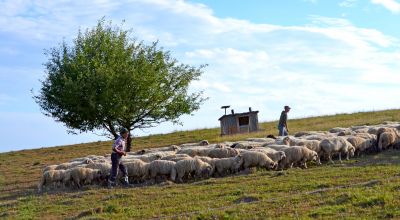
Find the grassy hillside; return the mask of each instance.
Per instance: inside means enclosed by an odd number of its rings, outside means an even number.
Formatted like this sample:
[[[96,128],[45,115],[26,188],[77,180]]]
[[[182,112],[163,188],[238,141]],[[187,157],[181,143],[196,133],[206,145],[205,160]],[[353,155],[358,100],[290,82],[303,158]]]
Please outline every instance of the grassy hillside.
[[[101,188],[87,188],[81,191],[57,192],[36,194],[36,186],[43,166],[64,162],[74,158],[94,154],[100,155],[109,153],[111,142],[96,142],[94,143],[4,153],[0,154],[0,218],[23,219],[92,218],[109,219],[118,217],[127,219],[136,218],[140,219],[157,218],[196,218],[200,219],[219,218],[237,219],[248,218],[302,218],[347,218],[351,219],[368,218],[400,218],[400,186],[399,151],[389,151],[379,154],[353,159],[342,165],[332,165],[314,166],[306,170],[294,169],[283,172],[258,171],[248,175],[239,175],[222,178],[214,178],[194,183],[165,185],[137,188],[108,190]],[[347,127],[353,125],[376,124],[386,121],[400,121],[400,110],[383,111],[336,115],[290,120],[289,125],[291,133],[308,130],[326,130],[333,127]],[[198,141],[204,139],[214,142],[243,139],[247,137],[262,137],[272,133],[276,136],[275,121],[260,124],[262,131],[258,133],[220,137],[218,129],[209,129],[179,132],[138,138],[134,140],[135,149],[154,147]]]

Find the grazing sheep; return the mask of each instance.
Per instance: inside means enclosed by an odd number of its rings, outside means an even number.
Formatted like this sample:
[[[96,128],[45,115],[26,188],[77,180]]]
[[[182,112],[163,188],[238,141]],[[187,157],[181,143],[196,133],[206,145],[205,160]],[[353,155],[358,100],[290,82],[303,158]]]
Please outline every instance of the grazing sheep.
[[[187,158],[189,159],[184,159],[177,162],[175,166],[177,175],[175,179],[178,182],[183,182],[182,178],[186,175],[191,175],[197,178],[205,176],[209,176],[212,169],[211,165],[197,158]]]
[[[337,127],[333,128],[332,128],[328,131],[331,133],[348,132],[346,131],[350,130],[348,128]]]
[[[214,160],[214,164],[216,172],[220,175],[224,175],[227,171],[230,173],[237,173],[242,165],[243,164],[243,160],[241,155],[237,155],[239,156],[226,158],[221,158]]]
[[[43,173],[50,170],[55,170],[56,169],[58,165],[49,165],[45,167],[42,171],[42,173]]]
[[[298,139],[291,138],[290,141],[290,146],[304,146],[313,151],[317,152],[318,156],[317,163],[320,164],[321,164],[320,159],[323,153],[320,147],[320,141],[316,140],[312,140]]]
[[[38,192],[40,192],[42,191],[44,186],[48,186],[51,185],[56,186],[61,183],[63,188],[65,185],[64,179],[66,171],[64,170],[48,170],[44,172],[38,186]]]
[[[264,145],[261,147],[273,149],[277,151],[283,151],[291,146],[285,145],[280,145],[275,144],[271,145]]]
[[[212,158],[223,158],[234,157],[238,155],[239,154],[238,150],[231,148],[214,148],[209,151],[208,155],[204,155],[204,156],[208,156]]]
[[[279,169],[292,168],[294,164],[295,165],[299,164],[301,168],[307,168],[307,166],[306,162],[309,161],[318,161],[318,155],[316,151],[311,150],[304,146],[291,146],[293,147],[286,148],[284,151],[286,156],[279,164]]]
[[[85,184],[91,184],[96,181],[100,180],[102,177],[102,175],[101,170],[95,169],[86,168],[80,167],[75,167],[65,171],[70,173],[70,179],[74,185],[75,184],[78,188],[81,188],[82,183]]]
[[[163,160],[155,160],[150,163],[149,168],[150,177],[154,179],[155,179],[156,176],[169,176],[172,181],[175,181],[176,174],[176,170],[175,168],[176,162]]]
[[[213,149],[211,148],[202,147],[198,147],[196,148],[186,148],[182,149],[177,152],[179,154],[186,154],[192,157],[197,156],[208,156],[209,152]]]
[[[181,148],[190,147],[202,146],[206,146],[210,144],[209,143],[207,140],[203,140],[198,143],[191,143],[181,144],[180,146]]]
[[[55,170],[65,170],[73,168],[81,165],[91,164],[95,163],[90,159],[84,159],[86,160],[72,162],[68,162],[60,164],[55,167]]]
[[[390,146],[395,144],[400,141],[400,136],[398,132],[394,130],[390,130],[380,134],[378,140],[378,150],[381,151],[386,149]]]
[[[276,137],[275,139],[271,138],[247,138],[246,141],[257,142],[264,144],[274,144],[275,142]]]
[[[185,154],[172,154],[174,155],[170,155],[162,157],[161,160],[170,160],[176,158],[185,158],[190,157],[189,155]]]
[[[89,164],[84,166],[84,168],[96,169],[101,171],[101,173],[103,176],[105,178],[109,176],[111,171],[111,163],[92,163],[94,164]]]
[[[275,162],[277,163],[286,157],[285,153],[282,151],[278,151],[271,148],[263,147],[260,147],[252,149],[248,150],[250,151],[256,151],[265,153],[271,159]]]
[[[275,142],[275,144],[280,145],[289,145],[289,139],[291,139],[287,136],[284,136],[286,137],[276,139]]]
[[[215,169],[215,161],[219,160],[219,158],[213,158],[206,156],[196,156],[193,158],[196,158],[202,160],[204,162],[208,163],[211,167],[212,168],[210,172],[210,176],[211,175],[214,173]]]
[[[253,167],[260,167],[268,169],[275,169],[277,165],[278,164],[271,159],[264,153],[263,152],[251,151],[247,151],[241,153],[243,161],[243,168],[245,169]]]
[[[152,161],[161,159],[163,155],[168,155],[163,153],[165,152],[154,152],[152,153],[151,153],[143,155],[128,155],[127,157],[123,157],[122,160],[122,162],[128,161],[134,159],[138,159],[148,163]]]
[[[149,173],[150,163],[143,162],[142,160],[136,159],[138,160],[133,160],[123,164],[125,165],[125,166],[127,170],[128,176],[130,179],[130,181],[142,181],[146,179],[149,175]]]
[[[339,137],[335,137],[337,138],[331,138],[325,139],[321,141],[320,146],[323,152],[328,156],[329,162],[334,163],[332,159],[332,155],[336,153],[340,154],[339,155],[339,160],[341,164],[341,153],[346,153],[346,159],[349,160],[349,157],[354,155],[355,148],[348,141],[343,138]]]
[[[347,141],[350,142],[355,149],[355,154],[358,156],[360,156],[361,153],[373,147],[373,140],[369,139],[365,139],[357,136],[349,136],[348,138],[347,136]]]

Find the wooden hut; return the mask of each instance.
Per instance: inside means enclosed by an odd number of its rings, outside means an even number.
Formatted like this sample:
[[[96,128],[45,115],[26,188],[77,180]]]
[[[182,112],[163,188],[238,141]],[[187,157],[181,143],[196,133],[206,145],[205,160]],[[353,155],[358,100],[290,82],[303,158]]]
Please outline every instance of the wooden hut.
[[[249,112],[241,113],[234,113],[234,110],[231,110],[231,114],[222,116],[219,119],[221,127],[221,135],[228,135],[240,133],[245,133],[254,132],[259,130],[258,119],[258,112],[260,111],[254,111],[253,112],[251,108],[249,108]]]

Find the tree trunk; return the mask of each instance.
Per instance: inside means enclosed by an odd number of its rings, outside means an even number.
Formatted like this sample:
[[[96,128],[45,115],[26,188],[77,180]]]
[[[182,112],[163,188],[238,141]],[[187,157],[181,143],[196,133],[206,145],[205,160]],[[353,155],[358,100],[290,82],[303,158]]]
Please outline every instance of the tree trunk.
[[[132,140],[130,131],[129,134],[127,138],[126,152],[131,152]]]

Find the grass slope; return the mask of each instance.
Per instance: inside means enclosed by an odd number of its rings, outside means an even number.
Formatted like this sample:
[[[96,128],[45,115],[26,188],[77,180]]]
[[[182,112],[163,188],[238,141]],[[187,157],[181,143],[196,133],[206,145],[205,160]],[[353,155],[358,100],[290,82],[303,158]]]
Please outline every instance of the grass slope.
[[[40,195],[36,194],[36,187],[43,167],[49,164],[61,163],[73,158],[94,154],[100,155],[109,153],[111,142],[98,142],[85,144],[5,153],[0,154],[0,218],[13,219],[62,219],[66,218],[101,219],[122,218],[120,219],[182,218],[208,219],[212,218],[241,219],[245,218],[276,219],[298,218],[303,219],[315,218],[324,219],[342,218],[353,219],[400,218],[400,186],[399,151],[387,151],[383,153],[353,159],[342,165],[331,165],[313,166],[307,170],[293,169],[283,172],[258,171],[248,175],[239,175],[222,178],[214,178],[194,183],[150,186],[150,187],[108,190],[101,188],[87,188],[81,191],[51,192]],[[383,111],[354,113],[289,120],[290,133],[307,130],[326,130],[333,127],[381,123],[385,121],[400,121],[400,110],[387,110]],[[242,135],[219,137],[219,129],[207,129],[144,137],[135,139],[135,149],[154,147],[198,141],[204,139],[214,142],[243,139],[247,137],[262,137],[268,134],[276,134],[275,121],[260,124],[263,132]]]

